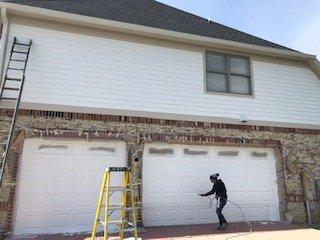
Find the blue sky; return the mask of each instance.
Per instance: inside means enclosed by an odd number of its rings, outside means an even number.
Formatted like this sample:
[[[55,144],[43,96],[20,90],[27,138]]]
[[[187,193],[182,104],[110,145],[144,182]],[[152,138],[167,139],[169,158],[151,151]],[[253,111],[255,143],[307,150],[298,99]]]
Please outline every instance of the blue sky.
[[[320,59],[320,0],[157,0],[159,1],[205,18],[210,18],[214,21],[237,29],[265,39],[307,53],[317,55],[317,58]]]

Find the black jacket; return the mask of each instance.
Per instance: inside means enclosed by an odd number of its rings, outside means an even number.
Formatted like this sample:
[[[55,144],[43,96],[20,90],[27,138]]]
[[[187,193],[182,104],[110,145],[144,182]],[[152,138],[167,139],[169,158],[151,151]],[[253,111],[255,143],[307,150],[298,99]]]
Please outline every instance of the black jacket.
[[[207,193],[203,194],[203,196],[207,196],[211,195],[215,193],[217,197],[227,198],[227,191],[225,185],[220,178],[213,186],[212,190]]]

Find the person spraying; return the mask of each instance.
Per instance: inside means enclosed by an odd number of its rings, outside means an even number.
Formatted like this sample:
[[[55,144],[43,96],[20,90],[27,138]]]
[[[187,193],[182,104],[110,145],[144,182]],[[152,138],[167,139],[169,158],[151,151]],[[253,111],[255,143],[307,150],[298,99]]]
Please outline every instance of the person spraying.
[[[218,204],[216,210],[219,220],[219,224],[217,228],[215,229],[222,230],[223,230],[227,228],[228,226],[228,224],[225,218],[222,213],[222,210],[226,204],[228,200],[227,199],[227,191],[225,185],[221,179],[218,179],[219,175],[218,173],[210,176],[210,180],[213,184],[212,190],[204,194],[199,194],[199,196],[204,197],[202,196],[207,196],[215,194],[216,200],[217,198]]]

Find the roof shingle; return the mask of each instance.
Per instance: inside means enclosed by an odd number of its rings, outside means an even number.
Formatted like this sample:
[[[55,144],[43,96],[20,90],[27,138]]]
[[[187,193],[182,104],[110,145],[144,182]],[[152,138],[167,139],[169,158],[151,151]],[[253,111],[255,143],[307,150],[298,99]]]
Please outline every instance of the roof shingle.
[[[161,3],[153,0],[3,0],[3,2],[8,2],[36,7],[71,13],[87,16],[135,24],[174,31],[208,37],[238,42],[279,49],[292,50],[288,48],[254,36],[237,30],[205,19],[200,17]]]

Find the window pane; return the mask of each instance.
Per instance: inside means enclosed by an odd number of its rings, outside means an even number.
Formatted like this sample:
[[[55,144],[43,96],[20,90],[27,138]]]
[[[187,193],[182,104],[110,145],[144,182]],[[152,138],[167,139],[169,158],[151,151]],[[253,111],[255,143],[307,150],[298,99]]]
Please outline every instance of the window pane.
[[[249,81],[251,80],[247,77],[237,76],[230,76],[230,90],[232,93],[249,94],[250,94],[250,86]]]
[[[249,75],[249,61],[248,59],[240,58],[230,57],[230,63],[231,73],[247,75]]]
[[[224,74],[209,73],[208,71],[207,76],[207,89],[208,91],[223,92],[227,92],[227,76]]]
[[[208,53],[207,55],[206,53],[206,65],[207,71],[211,71],[224,72],[226,71],[225,66],[226,66],[225,61],[226,63],[226,58],[225,56]]]

